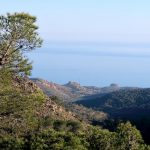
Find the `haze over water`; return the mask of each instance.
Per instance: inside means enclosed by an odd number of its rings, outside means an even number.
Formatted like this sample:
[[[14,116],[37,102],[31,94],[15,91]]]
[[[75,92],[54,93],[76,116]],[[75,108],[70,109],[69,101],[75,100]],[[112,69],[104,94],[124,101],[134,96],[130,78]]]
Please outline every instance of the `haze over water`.
[[[43,38],[44,44],[42,48],[27,55],[33,60],[33,68],[32,77],[37,77],[63,84],[70,80],[79,82],[83,85],[107,86],[111,83],[117,83],[123,86],[131,86],[150,87],[150,11],[150,1],[146,0],[127,0],[123,1],[119,0],[73,0],[75,1],[67,0],[48,0],[40,1],[34,0],[30,1],[24,0],[19,1],[15,0],[12,1],[8,0],[4,1],[0,0],[0,14],[19,12],[25,12],[37,17],[37,23],[39,27],[39,35]]]
[[[146,87],[150,87],[150,50],[149,45],[146,45],[115,43],[60,43],[48,42],[45,47],[37,50],[28,55],[33,61],[33,68],[32,77],[37,77],[41,78],[58,83],[63,84],[69,81],[75,81],[80,83],[83,85],[108,86],[111,83],[117,83],[122,86],[133,86]]]

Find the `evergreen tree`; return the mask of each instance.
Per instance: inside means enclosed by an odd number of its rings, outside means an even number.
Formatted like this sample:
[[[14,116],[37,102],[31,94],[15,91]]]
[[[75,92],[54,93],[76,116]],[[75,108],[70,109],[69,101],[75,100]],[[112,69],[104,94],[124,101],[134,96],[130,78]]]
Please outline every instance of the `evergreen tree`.
[[[139,130],[136,129],[136,127],[132,126],[130,122],[126,122],[128,123],[123,124],[125,123],[121,123],[118,127],[116,133],[117,131],[116,141],[116,145],[118,150],[139,150],[142,148],[140,148],[143,144],[144,142],[141,135]]]
[[[5,16],[0,16],[0,70],[6,68],[10,70],[11,72],[23,75],[29,75],[32,68],[31,64],[28,60],[24,55],[24,52],[27,52],[41,46],[42,42],[41,38],[39,36],[37,31],[38,27],[35,25],[36,19],[36,17],[30,15],[25,13],[19,13],[9,14],[9,13]]]

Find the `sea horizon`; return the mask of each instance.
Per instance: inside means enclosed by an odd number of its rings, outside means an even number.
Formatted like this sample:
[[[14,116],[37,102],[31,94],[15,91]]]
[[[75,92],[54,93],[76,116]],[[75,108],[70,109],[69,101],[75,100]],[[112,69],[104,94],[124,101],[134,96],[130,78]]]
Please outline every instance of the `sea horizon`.
[[[71,42],[47,42],[44,47],[36,50],[29,54],[27,54],[33,63],[33,68],[31,77],[40,78],[60,84],[64,84],[70,81],[74,81],[86,86],[97,86],[102,87],[107,86],[113,83],[120,84],[118,85],[122,86],[143,87],[144,88],[150,87],[149,78],[150,71],[149,67],[150,61],[150,44],[122,43],[118,43],[113,42],[105,43],[106,42],[100,43],[93,43],[91,44]]]

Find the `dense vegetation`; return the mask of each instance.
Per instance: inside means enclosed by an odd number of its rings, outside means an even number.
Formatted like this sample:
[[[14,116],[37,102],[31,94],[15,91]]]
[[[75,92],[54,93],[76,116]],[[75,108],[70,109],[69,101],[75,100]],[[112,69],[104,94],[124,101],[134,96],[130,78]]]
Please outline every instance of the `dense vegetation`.
[[[116,109],[129,108],[137,107],[142,108],[150,108],[150,89],[135,89],[131,90],[122,90],[106,94],[107,95],[96,97],[91,97],[90,99],[82,101],[82,100],[77,102],[77,103],[82,104],[88,107],[97,108],[112,108],[112,107]]]
[[[150,134],[149,136],[150,130],[150,115],[149,117],[150,109],[150,89],[134,89],[130,90],[123,90],[115,92],[110,93],[103,96],[95,97],[94,96],[86,100],[78,101],[76,103],[84,105],[84,106],[92,108],[96,110],[103,111],[109,114],[110,118],[104,122],[103,123],[104,127],[106,127],[110,129],[114,129],[119,121],[119,120],[123,120],[125,121],[130,120],[141,132],[143,136],[145,141],[148,143],[150,143]],[[95,124],[99,124],[103,125],[99,122],[95,122]]]
[[[130,122],[122,123],[118,126],[115,132],[92,126],[79,121],[73,116],[71,116],[71,112],[64,111],[64,109],[59,106],[45,95],[43,93],[36,85],[25,76],[31,71],[31,67],[27,67],[29,62],[23,56],[23,49],[27,50],[31,50],[40,45],[40,39],[36,37],[38,34],[36,33],[37,27],[32,24],[36,21],[36,18],[29,15],[20,13],[22,14],[8,14],[5,18],[3,15],[0,19],[0,36],[1,40],[0,47],[0,118],[0,150],[5,150],[78,150],[146,150],[150,149],[149,145],[145,145],[140,133]],[[60,117],[58,113],[65,114],[65,115]],[[19,57],[23,59],[17,59]],[[66,116],[70,116],[70,118]]]
[[[108,115],[105,113],[101,111],[96,111],[92,109],[82,106],[84,105],[79,105],[69,102],[64,101],[60,99],[56,96],[50,96],[51,99],[59,105],[63,106],[65,109],[74,113],[78,119],[87,123],[91,123],[90,124],[94,121],[98,122],[102,122],[107,119],[108,119]]]

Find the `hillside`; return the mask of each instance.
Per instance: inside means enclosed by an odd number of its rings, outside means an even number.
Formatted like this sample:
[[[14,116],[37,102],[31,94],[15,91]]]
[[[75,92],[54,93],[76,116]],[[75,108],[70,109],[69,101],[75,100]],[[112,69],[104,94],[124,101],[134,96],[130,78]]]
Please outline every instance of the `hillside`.
[[[143,117],[149,117],[150,107],[150,89],[135,89],[129,90],[125,89],[127,90],[122,90],[106,94],[107,95],[94,95],[89,97],[85,97],[74,103],[78,104],[82,104],[84,106],[95,109],[96,110],[105,111],[103,112],[109,113],[109,115],[113,117],[117,117],[129,119],[140,119]]]
[[[52,118],[56,118],[62,120],[78,120],[76,119],[74,114],[70,112],[65,110],[65,108],[64,108],[53,101],[53,100],[43,93],[43,91],[33,82],[29,79],[27,78],[15,78],[15,80],[13,80],[13,85],[15,88],[19,88],[19,89],[24,91],[22,92],[28,92],[26,93],[31,94],[35,92],[36,90],[38,95],[38,93],[41,93],[43,96],[43,104],[41,106],[40,111],[37,112],[37,114],[41,117],[45,117],[43,118],[48,117],[54,119]]]
[[[86,105],[84,106],[95,108],[97,109],[102,108],[112,108],[116,109],[129,108],[137,107],[142,108],[150,108],[150,89],[140,89],[140,88],[138,89],[122,90],[114,92],[109,93],[104,95],[93,95],[90,97],[84,97],[83,100],[76,101],[76,103]]]
[[[14,130],[14,134],[21,135],[28,131],[38,128],[40,122],[39,121],[40,119],[43,123],[45,117],[50,123],[51,121],[52,120],[66,120],[78,121],[78,120],[72,112],[68,111],[66,111],[63,107],[58,105],[48,97],[44,95],[40,88],[34,83],[27,78],[21,78],[16,76],[14,77],[6,78],[6,80],[2,80],[2,78],[0,78],[1,83],[0,86],[0,122],[1,120],[0,129],[0,136],[3,135],[3,132],[6,133],[10,130]],[[44,124],[40,126],[43,128],[45,126]],[[47,126],[49,126],[48,123]],[[32,121],[32,126],[31,124]]]
[[[105,128],[113,129],[117,124],[115,123],[120,121],[118,120],[124,120],[122,121],[130,120],[133,124],[137,125],[136,126],[141,132],[143,136],[145,141],[148,143],[150,143],[150,135],[149,137],[150,129],[150,115],[149,117],[150,111],[150,89],[135,89],[131,90],[122,90],[106,94],[107,95],[99,96],[93,96],[74,102],[77,104],[81,104],[86,107],[91,108],[98,111],[102,111],[108,114],[110,118],[103,124]],[[102,124],[98,122],[96,122],[99,124]],[[112,123],[111,121],[112,119]]]
[[[103,121],[108,119],[108,114],[103,112],[104,111],[98,111],[85,107],[84,106],[70,103],[66,103],[65,106],[66,109],[72,112],[77,116],[78,116],[78,118],[88,123],[92,124],[94,122],[103,122]]]
[[[35,78],[31,78],[32,81],[39,87],[43,90],[43,92],[49,96],[56,96],[60,99],[68,102],[77,100],[86,96],[101,95],[103,95],[111,92],[118,91],[122,89],[136,89],[133,87],[119,87],[119,85],[115,84],[111,84],[111,85],[107,87],[103,87],[87,86],[83,86],[76,82],[69,81],[67,84],[62,85],[51,82],[41,79]]]
[[[61,85],[51,82],[45,81],[47,80],[37,79],[31,79],[37,86],[41,88],[46,95],[51,96],[55,96],[59,97],[59,98],[67,101],[71,101],[71,100],[80,96],[82,94],[78,92],[73,92],[73,89],[66,86]]]
[[[54,102],[59,106],[61,106],[67,110],[68,112],[72,112],[72,115],[73,113],[75,117],[82,122],[89,124],[93,124],[93,122],[103,122],[103,121],[108,119],[108,117],[109,117],[107,113],[105,113],[102,111],[98,111],[85,107],[84,106],[75,104],[71,102],[67,102],[59,99],[58,97],[54,96],[50,96],[50,99]]]
[[[24,150],[28,149],[30,150],[39,149],[43,150],[50,149],[56,150],[69,149],[85,150],[92,149],[101,149],[106,150],[117,149],[121,146],[123,146],[123,150],[125,150],[129,141],[124,142],[124,139],[119,134],[128,130],[132,131],[128,135],[122,134],[126,137],[134,136],[135,137],[132,141],[136,144],[130,145],[133,147],[137,146],[137,150],[141,147],[145,150],[149,147],[145,145],[143,140],[139,131],[128,122],[125,124],[120,124],[115,132],[111,132],[107,130],[92,126],[84,123],[87,118],[91,118],[91,121],[94,117],[98,121],[102,121],[107,117],[105,113],[93,111],[84,107],[71,104],[70,107],[68,104],[68,110],[65,109],[60,105],[52,98],[47,97],[36,84],[31,81],[27,78],[18,77],[16,76],[10,77],[10,79],[5,76],[1,76],[0,95],[1,100],[0,103],[0,122],[1,120],[0,129],[0,145],[1,149],[6,150],[6,149],[13,150]],[[77,115],[81,114],[81,108],[83,112],[81,119],[82,122],[79,121]],[[123,142],[119,143],[118,138],[123,140]],[[71,113],[70,110],[75,110]],[[84,113],[85,118],[82,117]]]

